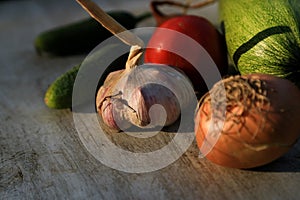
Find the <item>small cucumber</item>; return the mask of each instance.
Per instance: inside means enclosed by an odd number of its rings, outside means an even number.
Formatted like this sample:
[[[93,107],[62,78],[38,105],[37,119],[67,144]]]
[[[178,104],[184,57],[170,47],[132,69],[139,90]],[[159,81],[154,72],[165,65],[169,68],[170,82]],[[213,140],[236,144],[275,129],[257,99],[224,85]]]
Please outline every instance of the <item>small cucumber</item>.
[[[92,18],[89,18],[79,21],[52,29],[41,33],[35,38],[34,45],[36,50],[39,55],[48,54],[56,56],[64,56],[80,54],[84,54],[89,52],[104,40],[112,36],[112,34],[108,31],[98,22]],[[107,13],[127,29],[133,29],[137,23],[146,18],[151,16],[151,13],[145,13],[137,17],[126,11],[112,11]]]
[[[73,67],[72,69],[68,71],[64,74],[59,77],[51,84],[46,93],[45,96],[44,100],[46,105],[50,108],[62,109],[66,108],[70,108],[72,104],[72,95],[73,87],[76,77],[77,74],[79,70],[80,65]]]
[[[77,74],[79,70],[81,65],[75,66],[65,73],[60,76],[50,85],[45,94],[44,101],[46,105],[50,108],[59,109],[66,109],[72,107],[72,102],[73,88]],[[127,53],[114,60],[108,67],[99,65],[99,67],[106,67],[105,71],[99,79],[98,88],[102,85],[105,79],[110,72],[122,69],[124,69],[128,57],[128,53]],[[92,55],[98,57],[94,59],[101,59],[101,56],[105,56],[105,54],[112,52],[115,47],[114,45],[110,45],[103,48],[103,49]]]
[[[300,0],[221,0],[219,6],[221,23],[225,36],[229,55],[238,70],[241,74],[260,73],[269,74],[288,79],[300,86]]]

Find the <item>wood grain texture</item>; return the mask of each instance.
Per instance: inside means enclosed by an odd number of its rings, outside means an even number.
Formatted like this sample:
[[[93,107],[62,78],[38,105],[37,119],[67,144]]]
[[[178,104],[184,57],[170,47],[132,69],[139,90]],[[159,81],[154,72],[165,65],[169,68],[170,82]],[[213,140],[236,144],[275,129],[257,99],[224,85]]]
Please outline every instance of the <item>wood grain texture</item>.
[[[33,48],[33,40],[38,33],[49,28],[78,19],[87,15],[75,1],[61,1],[61,5],[56,1],[5,1],[0,3],[0,132],[0,199],[166,199],[299,199],[300,193],[299,187],[300,181],[300,142],[287,154],[269,165],[250,170],[229,169],[215,165],[204,159],[199,159],[196,144],[192,144],[188,151],[175,162],[161,170],[143,174],[131,174],[109,168],[94,158],[86,149],[80,140],[74,124],[72,112],[68,110],[52,110],[46,107],[43,102],[43,96],[49,84],[59,75],[81,62],[84,56],[77,56],[64,58],[50,57],[38,57]],[[139,150],[148,145],[130,141],[134,143],[126,147]],[[116,133],[113,138],[122,145],[126,145],[126,139]],[[128,3],[127,8],[137,9],[138,6],[145,8],[146,1],[130,6],[134,3]],[[102,1],[106,9],[113,9],[111,1]],[[162,141],[168,141],[168,136],[161,136]],[[120,0],[120,5],[127,5]]]

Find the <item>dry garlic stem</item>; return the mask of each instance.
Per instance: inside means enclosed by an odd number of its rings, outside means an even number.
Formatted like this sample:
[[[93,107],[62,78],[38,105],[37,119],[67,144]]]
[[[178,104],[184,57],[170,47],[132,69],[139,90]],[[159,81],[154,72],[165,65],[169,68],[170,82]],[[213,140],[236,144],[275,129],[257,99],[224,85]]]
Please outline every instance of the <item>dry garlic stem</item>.
[[[125,28],[110,16],[107,13],[91,0],[77,0],[78,3],[96,20],[105,28],[127,45],[132,46],[128,60],[126,64],[126,68],[131,68],[136,66],[143,52],[144,44],[143,40]]]
[[[111,17],[96,4],[93,1],[89,0],[77,0],[78,3],[95,19],[104,27],[126,44],[130,45],[131,46],[138,46],[142,47],[144,46],[144,42],[139,38],[121,25]]]

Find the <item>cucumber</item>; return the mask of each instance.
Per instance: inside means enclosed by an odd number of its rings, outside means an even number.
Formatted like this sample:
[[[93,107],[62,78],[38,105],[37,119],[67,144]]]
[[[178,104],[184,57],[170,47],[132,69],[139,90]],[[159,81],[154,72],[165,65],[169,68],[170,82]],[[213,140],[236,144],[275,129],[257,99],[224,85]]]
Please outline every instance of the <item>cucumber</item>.
[[[35,39],[34,44],[36,51],[39,55],[48,54],[46,55],[61,56],[65,56],[81,54],[85,54],[89,52],[100,43],[104,40],[112,36],[112,34],[108,31],[98,22],[94,19],[90,17],[86,19],[62,26],[40,33]],[[145,13],[139,16],[135,16],[130,13],[126,11],[112,11],[107,13],[127,29],[133,29],[137,23],[146,18],[151,16],[151,13]]]
[[[72,69],[68,71],[64,74],[59,77],[51,84],[46,93],[45,96],[44,100],[46,105],[50,108],[62,109],[66,108],[70,108],[72,105],[72,95],[73,87],[76,77],[77,74],[79,70],[80,65],[73,67]]]
[[[72,107],[72,102],[73,88],[77,74],[80,69],[81,63],[80,65],[75,66],[60,76],[55,80],[52,83],[47,90],[44,97],[44,101],[46,105],[50,108],[57,109],[67,109]],[[103,84],[105,79],[110,72],[118,70],[124,69],[128,56],[128,52],[113,61],[108,67],[99,65],[99,67],[107,67],[101,77],[99,77],[99,82],[97,88],[99,89],[102,84]],[[98,50],[98,52],[93,55],[95,59],[99,59],[106,54],[111,52],[117,46],[109,45],[102,49]],[[129,52],[129,48],[128,51]]]
[[[262,73],[269,74],[288,79],[300,87],[300,2],[299,0],[221,0],[219,4],[221,25],[225,35],[229,56],[237,69],[242,75],[253,73]]]

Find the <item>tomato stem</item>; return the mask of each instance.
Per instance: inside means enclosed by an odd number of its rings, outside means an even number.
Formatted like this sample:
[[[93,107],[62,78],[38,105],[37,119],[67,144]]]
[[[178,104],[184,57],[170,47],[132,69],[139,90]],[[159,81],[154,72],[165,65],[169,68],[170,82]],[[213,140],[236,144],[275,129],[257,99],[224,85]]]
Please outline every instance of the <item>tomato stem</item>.
[[[216,0],[204,0],[206,1],[202,1],[198,3],[193,4],[189,4],[188,8],[193,8],[194,9],[203,7],[216,2]]]
[[[186,15],[189,9],[197,9],[205,6],[215,2],[217,0],[205,0],[198,3],[193,4],[188,0],[184,3],[168,0],[163,1],[153,0],[150,4],[150,8],[153,16],[155,19],[158,26],[168,19],[179,15]],[[164,5],[166,5],[175,6],[181,8],[182,8],[182,12],[180,14],[176,13],[171,14],[167,15],[160,10],[159,7]]]

